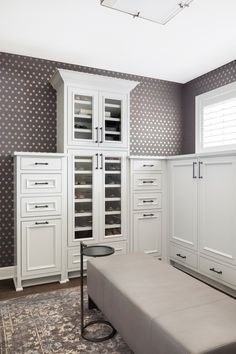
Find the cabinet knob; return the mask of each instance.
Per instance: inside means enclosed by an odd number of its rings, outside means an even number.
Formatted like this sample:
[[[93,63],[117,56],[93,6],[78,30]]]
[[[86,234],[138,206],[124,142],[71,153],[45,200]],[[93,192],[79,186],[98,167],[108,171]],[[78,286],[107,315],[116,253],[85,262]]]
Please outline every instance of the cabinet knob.
[[[35,208],[48,208],[48,205],[35,205]]]
[[[184,256],[179,253],[175,255],[183,259],[186,259],[186,256]]]
[[[48,163],[46,161],[45,163],[39,162],[35,162],[35,165],[48,165]]]
[[[43,222],[35,222],[35,225],[45,225],[50,223],[47,221]]]
[[[219,270],[215,270],[214,266],[213,268],[210,268],[209,270],[218,274],[222,274],[223,272],[221,270],[217,271]]]

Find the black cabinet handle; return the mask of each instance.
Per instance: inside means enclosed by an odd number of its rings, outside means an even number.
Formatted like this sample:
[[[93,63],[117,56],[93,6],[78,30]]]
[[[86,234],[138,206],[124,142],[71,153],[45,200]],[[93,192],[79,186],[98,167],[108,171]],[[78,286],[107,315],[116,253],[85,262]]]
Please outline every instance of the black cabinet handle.
[[[35,222],[35,225],[45,225],[50,223],[46,221],[44,222]]]
[[[175,255],[183,259],[186,259],[186,256],[184,256],[179,253]]]
[[[48,163],[46,161],[45,163],[35,162],[35,165],[48,165]]]
[[[48,208],[48,205],[35,205],[35,208]]]
[[[35,185],[48,185],[50,183],[46,182],[35,182]]]
[[[197,177],[195,174],[195,165],[197,165],[197,162],[193,162],[193,178],[196,179]]]
[[[98,127],[95,128],[96,132],[96,139],[95,143],[98,143]]]
[[[152,180],[149,181],[143,181],[143,184],[150,183],[151,183],[151,184],[155,182]]]
[[[154,216],[154,214],[143,214],[143,217],[149,217]]]
[[[100,143],[103,143],[103,127],[101,127],[100,130],[101,134],[101,138]]]
[[[154,167],[154,165],[152,165],[144,164],[143,167]]]
[[[213,268],[210,268],[209,270],[218,274],[222,274],[224,272],[220,271],[222,270],[218,271]]]
[[[155,201],[151,200],[143,200],[143,203],[153,203]]]
[[[204,163],[202,162],[198,162],[198,171],[199,175],[198,178],[201,179],[204,177],[201,175],[201,165]]]
[[[97,163],[96,169],[98,169],[98,165],[99,161],[98,162],[99,158],[99,154],[97,153],[96,153]]]
[[[101,165],[100,169],[103,169],[103,154],[102,153],[100,154],[101,160]]]

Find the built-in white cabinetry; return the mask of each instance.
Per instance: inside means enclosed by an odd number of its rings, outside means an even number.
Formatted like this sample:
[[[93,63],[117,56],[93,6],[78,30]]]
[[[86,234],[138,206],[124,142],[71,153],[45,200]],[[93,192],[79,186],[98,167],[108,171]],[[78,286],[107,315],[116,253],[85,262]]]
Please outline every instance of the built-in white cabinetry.
[[[65,282],[67,277],[66,273],[65,260],[67,206],[66,195],[66,159],[63,154],[31,153],[15,153],[15,240],[15,254],[16,272],[14,280],[17,290],[22,290],[23,286],[54,280]]]
[[[76,275],[80,267],[79,259],[80,253],[80,242],[82,241],[88,244],[102,244],[111,245],[115,248],[116,254],[126,253],[128,246],[128,173],[127,158],[129,150],[129,101],[130,91],[139,83],[126,80],[58,69],[51,80],[52,85],[57,91],[57,151],[67,153],[68,163],[68,212],[67,245],[67,271],[70,276]]]
[[[163,220],[163,205],[164,198],[163,194],[165,177],[164,170],[165,161],[156,159],[140,158],[130,157],[130,175],[131,193],[130,197],[131,207],[131,251],[136,252],[143,252],[157,256],[161,256],[162,252]]]
[[[227,286],[236,288],[236,200],[236,155],[222,155],[218,156],[179,159],[179,158],[169,161],[168,171],[169,173],[169,236],[170,244],[169,255],[172,260],[179,264],[183,265],[196,271]]]

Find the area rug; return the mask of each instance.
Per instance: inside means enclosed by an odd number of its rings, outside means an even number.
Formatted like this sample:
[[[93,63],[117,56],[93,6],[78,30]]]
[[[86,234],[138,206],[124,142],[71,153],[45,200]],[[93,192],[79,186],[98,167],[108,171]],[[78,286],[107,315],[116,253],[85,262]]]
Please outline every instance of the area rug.
[[[46,354],[52,353],[65,354],[69,353],[78,354],[83,354],[87,353],[96,354],[133,354],[118,333],[110,340],[100,343],[95,343],[89,342],[81,338],[80,333],[80,295],[79,288],[69,288],[71,289],[60,290],[44,293],[36,294],[0,302],[0,354]],[[85,305],[85,320],[93,320],[97,318],[103,318],[102,314],[96,310],[87,310],[87,303]],[[101,335],[106,328],[92,328],[96,335]],[[85,296],[86,302],[87,302],[87,296]]]

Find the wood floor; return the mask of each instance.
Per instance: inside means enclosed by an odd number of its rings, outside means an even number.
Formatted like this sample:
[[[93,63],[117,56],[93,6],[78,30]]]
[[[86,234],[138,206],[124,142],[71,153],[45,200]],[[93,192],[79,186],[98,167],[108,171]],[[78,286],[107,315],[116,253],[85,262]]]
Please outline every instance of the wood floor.
[[[0,301],[15,298],[32,294],[45,292],[57,290],[62,289],[79,286],[80,284],[80,278],[74,278],[69,281],[69,282],[65,284],[61,284],[57,282],[48,284],[33,286],[24,288],[24,290],[22,291],[16,292],[13,281],[11,279],[7,280],[0,280]]]

